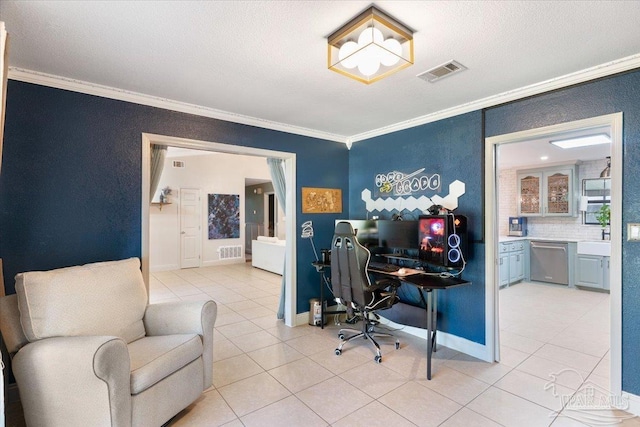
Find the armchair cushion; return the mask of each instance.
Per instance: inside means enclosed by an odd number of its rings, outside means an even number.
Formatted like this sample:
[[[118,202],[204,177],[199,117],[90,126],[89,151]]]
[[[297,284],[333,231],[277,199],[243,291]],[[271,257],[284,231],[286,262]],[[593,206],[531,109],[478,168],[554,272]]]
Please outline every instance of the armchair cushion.
[[[199,335],[191,334],[177,334],[142,338],[129,344],[128,349],[131,362],[131,394],[135,395],[145,390],[197,359],[202,355],[203,348],[202,341]]]
[[[21,323],[26,337],[31,342],[41,339],[59,336],[118,336],[128,343],[145,336],[143,318],[147,303],[146,289],[140,271],[140,262],[136,257],[125,260],[95,263],[47,271],[21,273],[16,276],[16,288]]]

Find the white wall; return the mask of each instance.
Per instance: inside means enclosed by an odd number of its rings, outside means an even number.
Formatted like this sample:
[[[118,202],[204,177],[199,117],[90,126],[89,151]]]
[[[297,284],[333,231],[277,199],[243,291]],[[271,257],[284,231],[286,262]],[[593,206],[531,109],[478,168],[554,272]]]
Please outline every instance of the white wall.
[[[582,213],[575,217],[527,217],[529,236],[543,238],[577,239],[584,240],[601,240],[601,228],[597,225],[582,225]],[[508,169],[499,171],[499,234],[505,237],[508,233],[508,218],[517,216],[517,205],[518,201],[516,169]],[[582,187],[582,179],[589,178],[598,178],[600,174],[607,164],[605,159],[585,162],[578,166],[578,192],[581,193]]]
[[[229,263],[229,261],[219,260],[218,248],[222,246],[235,245],[242,245],[244,255],[244,228],[245,178],[271,179],[269,170],[265,158],[221,153],[212,153],[197,156],[175,157],[167,158],[158,187],[158,193],[154,196],[153,201],[159,201],[159,190],[168,186],[173,190],[168,200],[172,203],[163,206],[161,211],[156,205],[150,207],[150,271],[172,270],[180,268],[180,245],[179,216],[180,188],[201,189],[201,213],[202,247],[201,266]],[[207,209],[207,194],[240,194],[240,238],[208,240]],[[184,161],[185,168],[173,168],[172,163],[174,159]],[[231,262],[245,262],[242,258]]]

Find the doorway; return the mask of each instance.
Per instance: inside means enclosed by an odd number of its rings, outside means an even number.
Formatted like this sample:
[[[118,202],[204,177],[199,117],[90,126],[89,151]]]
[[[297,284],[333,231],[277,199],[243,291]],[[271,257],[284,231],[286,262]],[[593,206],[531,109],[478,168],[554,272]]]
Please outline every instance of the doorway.
[[[271,237],[275,236],[276,217],[277,213],[275,208],[276,206],[275,193],[265,193],[265,213],[266,211],[265,220],[265,229],[267,232],[267,236]]]
[[[611,137],[611,215],[610,322],[610,382],[611,390],[616,396],[621,394],[621,267],[622,215],[622,112],[583,120],[487,138],[485,142],[485,214],[486,248],[485,275],[486,341],[487,361],[500,360],[499,291],[498,246],[499,238],[498,173],[498,146],[585,129],[608,127]]]
[[[284,160],[285,166],[286,196],[286,217],[293,219],[287,222],[286,235],[295,236],[295,227],[296,185],[295,181],[296,171],[296,154],[292,153],[238,146],[159,135],[142,133],[142,175],[141,208],[142,240],[141,244],[142,250],[142,273],[148,290],[149,278],[149,210],[150,202],[149,198],[151,145],[154,144],[198,150],[263,157],[279,158]],[[287,239],[285,252],[286,266],[284,317],[286,326],[296,326],[296,290],[294,285],[296,281],[296,270],[295,239]]]

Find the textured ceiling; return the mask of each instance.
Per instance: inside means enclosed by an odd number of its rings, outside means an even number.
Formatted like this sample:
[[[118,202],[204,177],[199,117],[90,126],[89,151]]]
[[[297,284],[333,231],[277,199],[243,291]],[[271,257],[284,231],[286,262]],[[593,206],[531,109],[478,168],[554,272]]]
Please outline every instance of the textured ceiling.
[[[11,40],[9,64],[13,72],[41,73],[197,106],[325,134],[344,141],[375,130],[405,122],[628,57],[636,57],[640,52],[640,2],[636,1],[479,1],[380,1],[375,4],[415,30],[415,65],[368,86],[327,70],[326,36],[371,4],[365,1],[20,1],[1,0],[0,17],[6,24]],[[431,84],[415,77],[419,73],[453,59],[463,63],[469,70]]]

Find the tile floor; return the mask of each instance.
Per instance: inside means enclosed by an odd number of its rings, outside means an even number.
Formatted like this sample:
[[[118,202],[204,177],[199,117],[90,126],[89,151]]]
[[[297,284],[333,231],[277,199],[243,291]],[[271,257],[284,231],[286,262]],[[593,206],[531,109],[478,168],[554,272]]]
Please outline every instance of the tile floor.
[[[330,324],[323,329],[305,325],[290,329],[275,317],[279,297],[281,277],[243,264],[157,273],[151,275],[150,296],[152,302],[180,299],[213,298],[218,304],[214,343],[214,385],[195,403],[173,419],[169,426],[438,426],[584,426],[631,416],[621,411],[593,411],[566,408],[566,400],[573,395],[574,408],[583,396],[594,395],[606,398],[609,373],[609,295],[540,284],[522,283],[501,290],[502,363],[489,364],[441,346],[433,359],[434,375],[431,381],[426,380],[425,341],[398,331],[402,347],[396,351],[393,345],[382,345],[383,363],[375,364],[373,351],[366,342],[346,345],[341,356],[334,355],[339,325]],[[640,418],[628,418],[622,425],[640,426]]]

